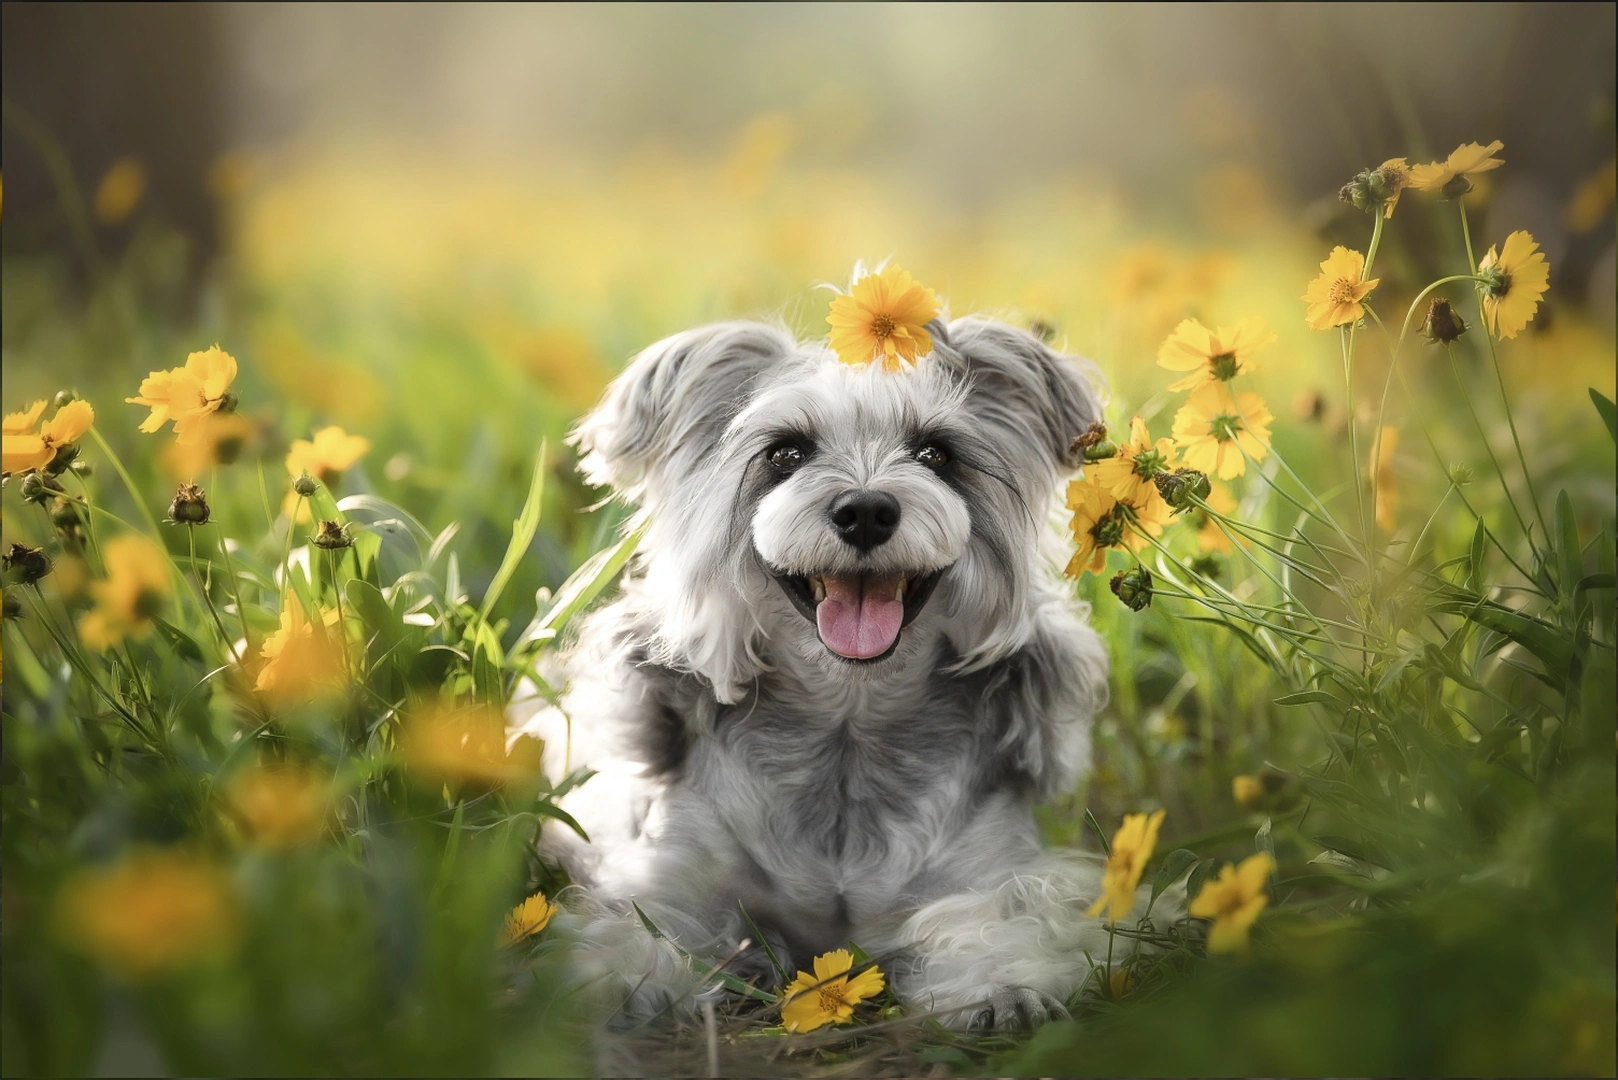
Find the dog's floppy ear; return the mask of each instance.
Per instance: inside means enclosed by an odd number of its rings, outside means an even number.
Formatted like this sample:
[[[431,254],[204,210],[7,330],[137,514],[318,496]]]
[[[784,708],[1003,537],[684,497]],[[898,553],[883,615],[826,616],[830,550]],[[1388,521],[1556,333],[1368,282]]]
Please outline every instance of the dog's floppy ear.
[[[657,500],[663,489],[662,478],[688,475],[717,445],[727,425],[745,403],[759,374],[791,352],[796,343],[784,329],[755,322],[730,322],[697,329],[672,336],[643,350],[611,385],[601,403],[579,423],[571,439],[584,455],[580,467],[591,484],[614,486],[627,500],[642,505]]]
[[[943,326],[934,322],[934,356],[967,379],[972,387],[972,411],[986,424],[1001,434],[1003,450],[1021,449],[1019,467],[1054,477],[1082,463],[1072,449],[1072,440],[1103,415],[1092,381],[1100,378],[1089,363],[1051,351],[1039,338],[1015,327],[977,317],[963,317]]]

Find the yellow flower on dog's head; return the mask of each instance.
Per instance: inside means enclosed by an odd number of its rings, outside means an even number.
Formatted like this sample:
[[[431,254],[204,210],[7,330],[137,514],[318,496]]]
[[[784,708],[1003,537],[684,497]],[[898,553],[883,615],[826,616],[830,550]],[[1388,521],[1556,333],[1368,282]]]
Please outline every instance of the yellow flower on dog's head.
[[[1509,235],[1499,252],[1492,246],[1478,265],[1479,276],[1487,281],[1483,288],[1483,312],[1490,332],[1500,339],[1512,339],[1533,319],[1540,301],[1548,287],[1548,264],[1537,243],[1527,231],[1518,230]]]
[[[1363,280],[1365,262],[1363,254],[1338,245],[1320,265],[1321,274],[1311,281],[1302,298],[1307,304],[1306,322],[1310,329],[1323,330],[1356,322],[1364,316],[1363,300],[1379,283],[1379,279]]]
[[[847,974],[853,966],[853,958],[849,950],[837,949],[815,958],[813,962],[814,974],[801,971],[787,988],[781,1017],[787,1031],[794,1033],[808,1032],[825,1025],[846,1023],[851,1018],[856,1005],[882,991],[886,985],[883,974],[874,964],[850,979]]]
[[[1247,457],[1261,462],[1268,453],[1269,427],[1274,418],[1264,401],[1256,394],[1244,391],[1234,395],[1224,384],[1212,383],[1194,392],[1176,415],[1173,426],[1175,440],[1182,450],[1184,463],[1189,467],[1226,481],[1241,475],[1246,471]]]
[[[1149,816],[1144,813],[1126,814],[1113,839],[1102,882],[1102,894],[1085,913],[1092,918],[1106,911],[1109,922],[1115,923],[1130,911],[1135,902],[1135,890],[1155,847],[1159,830],[1167,811],[1160,809]]]
[[[1159,366],[1169,370],[1191,372],[1188,376],[1170,385],[1168,389],[1177,391],[1192,389],[1209,382],[1227,382],[1236,376],[1253,370],[1256,366],[1251,359],[1252,354],[1274,342],[1278,335],[1265,329],[1262,320],[1247,317],[1234,326],[1210,330],[1194,318],[1182,321],[1160,347],[1157,358]]]
[[[885,370],[895,371],[930,351],[933,343],[925,327],[941,309],[934,291],[916,282],[908,271],[893,265],[856,279],[849,292],[834,297],[827,320],[831,328],[830,344],[841,362],[852,365],[880,362]]]
[[[1485,146],[1475,143],[1461,144],[1445,161],[1413,166],[1410,171],[1409,186],[1419,191],[1440,191],[1457,180],[1461,180],[1460,194],[1471,188],[1468,176],[1499,168],[1504,162],[1494,157],[1503,147],[1503,142],[1496,140]]]

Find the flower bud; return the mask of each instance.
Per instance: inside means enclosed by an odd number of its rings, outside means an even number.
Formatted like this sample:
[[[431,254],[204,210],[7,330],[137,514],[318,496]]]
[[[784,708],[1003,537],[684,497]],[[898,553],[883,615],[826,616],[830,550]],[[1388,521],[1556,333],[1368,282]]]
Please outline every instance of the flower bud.
[[[20,483],[20,495],[26,501],[42,505],[54,493],[52,486],[47,482],[46,478],[36,471],[30,471],[23,476]]]
[[[1136,567],[1128,570],[1119,571],[1110,581],[1110,589],[1118,599],[1132,610],[1137,612],[1150,606],[1152,597],[1152,574],[1143,567]]]
[[[1098,421],[1090,424],[1086,430],[1071,441],[1069,450],[1070,454],[1079,456],[1086,461],[1095,461],[1116,456],[1117,448],[1107,437],[1107,427],[1104,422]]]
[[[26,584],[33,584],[50,573],[52,568],[52,561],[42,549],[29,547],[19,543],[11,543],[0,558],[0,563],[4,567],[6,578],[11,581]]]
[[[1441,297],[1434,297],[1431,302],[1425,319],[1422,325],[1422,332],[1430,344],[1449,344],[1459,339],[1469,328],[1458,312],[1455,311],[1449,300]]]
[[[60,529],[73,529],[78,527],[82,522],[77,508],[72,501],[62,498],[58,498],[53,500],[50,506],[50,517],[53,524]]]
[[[1116,457],[1118,453],[1118,447],[1112,440],[1104,438],[1084,449],[1084,460],[1088,462],[1095,462]]]
[[[22,617],[23,613],[21,599],[12,591],[4,591],[3,597],[3,615],[4,619],[17,619]]]
[[[74,460],[71,464],[71,471],[81,477],[91,477],[94,473],[93,463],[81,457]]]
[[[180,485],[168,509],[170,522],[194,526],[208,523],[211,517],[211,511],[202,488],[194,483],[187,482]]]
[[[321,520],[316,536],[311,537],[311,541],[315,546],[328,550],[344,549],[353,545],[353,539],[348,535],[346,526],[331,520]]]
[[[1211,484],[1206,474],[1194,469],[1179,468],[1171,472],[1160,473],[1152,478],[1164,500],[1177,514],[1195,507],[1195,500],[1206,500],[1211,493]]]
[[[65,389],[58,392],[54,397],[54,407],[59,410],[77,399],[77,395],[70,390]]]
[[[1339,190],[1339,199],[1354,206],[1362,211],[1373,215],[1385,213],[1391,215],[1392,206],[1396,204],[1400,193],[1409,184],[1409,171],[1402,159],[1392,159],[1375,168],[1362,170]]]
[[[1468,465],[1462,462],[1452,462],[1447,471],[1448,480],[1457,487],[1463,487],[1469,485],[1474,477],[1473,469]]]
[[[318,489],[319,485],[317,481],[306,472],[292,481],[292,488],[298,495],[304,498],[310,498]]]

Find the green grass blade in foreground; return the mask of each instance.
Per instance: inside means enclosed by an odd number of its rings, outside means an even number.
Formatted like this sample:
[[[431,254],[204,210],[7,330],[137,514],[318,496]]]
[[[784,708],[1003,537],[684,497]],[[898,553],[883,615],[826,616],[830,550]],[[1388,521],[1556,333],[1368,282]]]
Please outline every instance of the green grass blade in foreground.
[[[547,445],[542,441],[527,497],[521,512],[513,523],[512,537],[501,563],[487,591],[479,614],[481,620],[486,622],[491,611],[532,543],[539,523],[544,483],[544,474]]]
[[[570,576],[558,590],[550,608],[537,622],[530,636],[537,639],[547,638],[559,633],[572,618],[585,607],[609,584],[614,581],[637,547],[647,525],[643,523],[625,536],[616,544],[595,554]]]

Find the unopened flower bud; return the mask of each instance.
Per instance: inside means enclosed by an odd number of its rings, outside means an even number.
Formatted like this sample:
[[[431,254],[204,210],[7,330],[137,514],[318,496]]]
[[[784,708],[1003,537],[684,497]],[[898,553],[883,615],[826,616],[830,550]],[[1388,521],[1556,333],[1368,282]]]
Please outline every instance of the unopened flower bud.
[[[311,541],[315,546],[328,550],[342,549],[352,546],[353,541],[346,531],[346,526],[332,520],[321,520],[316,536],[311,537]]]
[[[1448,479],[1457,487],[1463,487],[1469,485],[1474,477],[1474,472],[1470,466],[1462,462],[1452,462],[1447,471]]]
[[[1088,462],[1095,462],[1116,457],[1118,453],[1118,447],[1112,440],[1104,438],[1084,450],[1084,460]]]
[[[65,389],[58,392],[54,397],[54,407],[59,410],[77,399],[77,395],[70,390]]]
[[[8,590],[3,593],[3,618],[8,619],[17,619],[22,617],[23,613],[21,600],[12,590]]]
[[[292,481],[292,487],[295,493],[304,498],[308,498],[314,495],[319,486],[318,482],[306,472]]]
[[[1117,446],[1107,439],[1107,427],[1104,422],[1098,421],[1090,424],[1086,430],[1071,441],[1069,453],[1081,457],[1086,461],[1095,461],[1116,456]]]
[[[1373,215],[1384,213],[1390,214],[1402,191],[1409,184],[1409,171],[1403,159],[1392,159],[1375,168],[1362,170],[1339,190],[1339,199]]]
[[[1153,592],[1153,584],[1151,572],[1143,567],[1137,567],[1127,570],[1119,571],[1110,581],[1110,589],[1118,599],[1133,611],[1140,611],[1150,606]]]
[[[47,482],[45,477],[36,471],[30,471],[23,476],[20,485],[20,494],[25,501],[41,504],[53,494],[53,489]]]
[[[1217,556],[1207,553],[1196,555],[1189,563],[1188,568],[1193,574],[1208,580],[1218,580],[1222,572],[1222,564]]]
[[[81,457],[75,459],[71,465],[71,471],[81,477],[91,477],[94,473],[93,463]]]
[[[77,528],[81,523],[81,518],[76,507],[72,501],[62,498],[58,498],[52,501],[50,508],[50,516],[53,524],[60,529],[70,529]]]
[[[194,526],[209,523],[211,511],[202,488],[194,483],[187,482],[180,485],[168,509],[169,519],[174,523]]]
[[[1171,472],[1160,473],[1152,478],[1164,500],[1177,513],[1187,511],[1195,506],[1194,500],[1205,500],[1211,493],[1211,484],[1206,474],[1194,469],[1179,468]]]
[[[1425,319],[1422,325],[1423,334],[1431,344],[1449,344],[1459,339],[1469,328],[1447,299],[1440,297],[1434,297],[1431,302]]]
[[[19,543],[12,543],[0,558],[0,562],[4,567],[6,578],[11,581],[31,585],[50,573],[52,568],[52,561],[42,549],[29,547]]]

